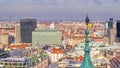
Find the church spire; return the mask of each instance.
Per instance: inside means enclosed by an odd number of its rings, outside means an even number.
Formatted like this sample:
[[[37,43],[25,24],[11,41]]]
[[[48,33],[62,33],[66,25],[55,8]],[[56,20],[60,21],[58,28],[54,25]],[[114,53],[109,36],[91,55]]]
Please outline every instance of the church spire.
[[[85,46],[84,50],[85,54],[84,55],[84,59],[80,67],[81,68],[95,68],[95,67],[92,62],[90,56],[89,52],[90,53],[89,41],[88,37],[89,33],[88,26],[89,21],[88,14],[86,18],[87,19],[85,19],[87,27],[85,31],[86,37],[85,42]]]
[[[89,21],[90,21],[88,17],[88,13],[85,20],[86,21],[86,25],[88,25]]]

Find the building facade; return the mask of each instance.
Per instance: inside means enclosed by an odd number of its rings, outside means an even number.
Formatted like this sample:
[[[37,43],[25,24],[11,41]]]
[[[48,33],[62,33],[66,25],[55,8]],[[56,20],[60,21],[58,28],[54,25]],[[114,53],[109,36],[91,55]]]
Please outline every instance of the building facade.
[[[109,29],[109,35],[108,33],[109,39],[109,44],[112,45],[114,44],[115,38],[115,30],[113,29]]]
[[[26,43],[32,43],[32,31],[36,28],[37,22],[36,24],[36,19],[22,19],[20,20],[20,24],[21,38],[21,42]]]
[[[1,68],[29,68],[30,65],[29,64],[28,60],[24,58],[2,58],[1,60],[0,58],[0,62]]]
[[[110,18],[108,24],[108,29],[113,29],[113,18]]]
[[[120,20],[117,20],[116,23],[116,41],[119,42],[120,42]]]
[[[108,24],[107,35],[109,39],[109,44],[112,45],[114,43],[115,39],[115,30],[113,28],[113,18],[110,18]]]
[[[15,26],[15,35],[16,33],[15,43],[20,43],[21,41],[21,35],[20,26]]]
[[[43,46],[41,45],[60,45],[62,42],[62,33],[57,30],[49,30],[45,29],[41,30],[43,29],[39,29],[32,32],[32,45],[34,46],[39,45]]]
[[[63,49],[59,47],[55,47],[50,50],[48,50],[46,51],[49,57],[50,62],[52,63],[57,62],[62,58],[63,58],[64,54],[63,50],[61,50]]]
[[[9,34],[0,34],[0,48],[4,49],[7,48],[10,42],[9,41]]]

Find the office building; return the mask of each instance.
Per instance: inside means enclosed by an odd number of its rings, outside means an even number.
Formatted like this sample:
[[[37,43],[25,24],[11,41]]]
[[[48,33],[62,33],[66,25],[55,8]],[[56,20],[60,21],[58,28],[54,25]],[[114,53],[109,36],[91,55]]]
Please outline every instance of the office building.
[[[21,35],[20,26],[15,26],[15,35],[16,33],[15,43],[20,43],[21,41]]]
[[[116,27],[117,33],[117,37],[120,37],[120,20],[117,20]]]
[[[108,22],[106,22],[105,25],[104,35],[107,36],[108,30],[107,32],[108,26]]]
[[[120,41],[120,20],[117,20],[116,25],[116,31],[117,41]]]
[[[115,40],[115,30],[113,29],[108,29],[108,31],[109,43],[110,45],[114,45],[113,44]]]
[[[108,35],[110,32],[109,33],[110,29],[113,29],[113,18],[110,18],[108,22],[106,22],[105,27],[105,32],[104,32],[107,37]]]
[[[108,24],[108,29],[113,29],[113,18],[110,18]]]
[[[32,31],[36,28],[37,22],[36,24],[36,19],[21,19],[20,22],[20,26],[21,30],[20,28],[21,34],[21,42],[26,43],[32,43]]]
[[[112,45],[113,45],[115,38],[115,30],[113,28],[113,18],[110,18],[108,23],[107,36],[109,39],[109,44]]]
[[[34,46],[38,45],[37,46],[41,45],[39,46],[48,45],[60,45],[62,42],[62,33],[57,30],[53,29],[48,30],[50,29],[36,29],[36,30],[32,32],[32,45]]]

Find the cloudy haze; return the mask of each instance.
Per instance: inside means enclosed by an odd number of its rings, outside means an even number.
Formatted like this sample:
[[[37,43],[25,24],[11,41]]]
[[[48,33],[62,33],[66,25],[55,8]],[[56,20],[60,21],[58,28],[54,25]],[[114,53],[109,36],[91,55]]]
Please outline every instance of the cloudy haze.
[[[37,18],[39,20],[82,20],[84,19],[86,14],[88,13],[90,18],[90,19],[95,20],[107,20],[111,17],[113,17],[115,19],[120,19],[120,5],[119,0],[0,0],[0,20],[6,20],[9,14],[11,14],[12,18],[12,19],[17,20],[21,19],[22,18]]]

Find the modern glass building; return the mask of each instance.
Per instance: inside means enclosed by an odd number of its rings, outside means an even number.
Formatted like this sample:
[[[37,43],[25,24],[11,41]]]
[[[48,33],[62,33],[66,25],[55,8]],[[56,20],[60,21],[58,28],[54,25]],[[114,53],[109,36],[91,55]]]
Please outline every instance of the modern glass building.
[[[32,43],[32,32],[37,26],[37,24],[36,19],[22,19],[20,20],[20,24],[21,38],[21,42],[26,43]]]
[[[110,18],[108,23],[108,27],[109,29],[113,29],[113,18]]]

